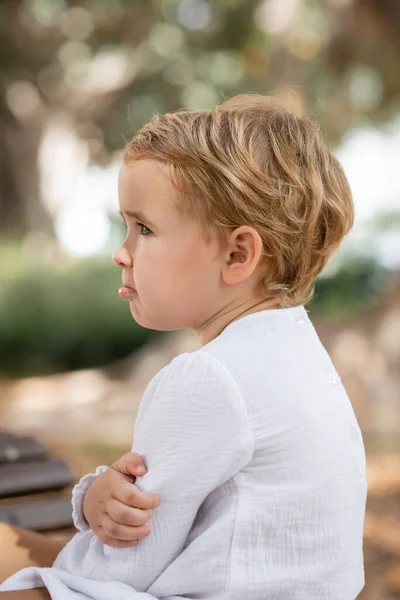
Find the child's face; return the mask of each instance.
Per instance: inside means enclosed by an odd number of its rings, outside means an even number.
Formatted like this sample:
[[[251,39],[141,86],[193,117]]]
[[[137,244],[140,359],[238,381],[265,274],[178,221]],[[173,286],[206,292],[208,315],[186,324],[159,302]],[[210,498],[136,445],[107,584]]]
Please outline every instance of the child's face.
[[[215,239],[207,246],[197,226],[179,213],[174,204],[175,189],[168,176],[154,160],[140,160],[128,167],[124,163],[120,170],[118,186],[121,213],[127,225],[127,234],[123,244],[113,256],[114,263],[122,268],[123,285],[134,288],[134,292],[124,291],[128,298],[132,315],[139,324],[147,328],[159,330],[196,329],[210,317],[220,302],[222,286],[221,268],[223,257],[218,243]],[[141,213],[140,219],[130,213]]]

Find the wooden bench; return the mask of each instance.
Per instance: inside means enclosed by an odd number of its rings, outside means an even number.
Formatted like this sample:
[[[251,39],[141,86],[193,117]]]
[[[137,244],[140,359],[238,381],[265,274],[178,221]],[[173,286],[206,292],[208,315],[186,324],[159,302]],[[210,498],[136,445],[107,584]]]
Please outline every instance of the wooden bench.
[[[76,530],[73,526],[72,516],[71,493],[76,478],[68,463],[63,459],[52,456],[48,449],[35,437],[23,436],[0,430],[0,521],[19,527],[46,534],[59,535],[72,535]]]

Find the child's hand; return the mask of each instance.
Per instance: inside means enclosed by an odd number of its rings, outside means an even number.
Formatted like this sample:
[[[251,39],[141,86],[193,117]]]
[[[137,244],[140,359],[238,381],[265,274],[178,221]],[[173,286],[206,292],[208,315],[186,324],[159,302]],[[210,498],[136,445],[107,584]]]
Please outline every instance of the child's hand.
[[[136,453],[129,452],[115,462],[102,474],[95,479],[87,490],[84,501],[83,510],[86,519],[91,529],[104,544],[117,548],[127,548],[138,544],[140,538],[147,536],[151,531],[143,525],[151,518],[152,509],[158,505],[154,502],[160,498],[154,494],[142,493],[133,483],[137,476],[143,476],[147,471],[141,456]],[[144,467],[144,471],[139,470]]]

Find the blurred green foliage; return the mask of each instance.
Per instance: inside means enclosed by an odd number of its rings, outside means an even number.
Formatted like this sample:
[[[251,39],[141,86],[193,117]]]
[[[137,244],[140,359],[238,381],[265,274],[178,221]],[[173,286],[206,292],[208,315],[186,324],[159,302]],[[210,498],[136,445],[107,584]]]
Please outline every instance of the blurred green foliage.
[[[384,267],[371,257],[355,256],[348,258],[335,274],[328,276],[320,276],[316,281],[314,297],[308,306],[310,315],[329,315],[330,319],[338,320],[351,315],[358,310],[368,308],[381,298],[382,292],[386,287],[392,272]]]
[[[0,262],[2,285],[0,289],[0,376],[22,376],[66,371],[75,369],[102,366],[126,356],[140,347],[159,332],[142,328],[132,319],[127,302],[121,302],[116,293],[121,284],[120,272],[109,260],[99,259],[85,260],[66,270],[29,261],[18,261],[18,256],[9,249],[7,253],[9,260]]]

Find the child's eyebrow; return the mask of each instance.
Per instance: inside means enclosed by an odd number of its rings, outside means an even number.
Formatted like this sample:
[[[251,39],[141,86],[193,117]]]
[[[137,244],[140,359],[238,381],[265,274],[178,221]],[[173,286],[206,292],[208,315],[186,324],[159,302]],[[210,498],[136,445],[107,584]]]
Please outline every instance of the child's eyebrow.
[[[137,219],[144,222],[153,227],[154,226],[141,211],[127,211],[129,210],[125,211],[125,215],[128,217]],[[119,211],[122,218],[124,218],[124,215],[122,211]]]

